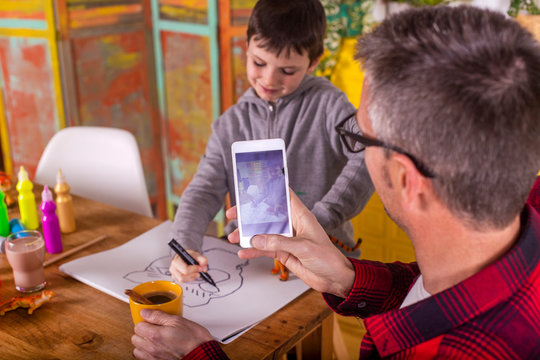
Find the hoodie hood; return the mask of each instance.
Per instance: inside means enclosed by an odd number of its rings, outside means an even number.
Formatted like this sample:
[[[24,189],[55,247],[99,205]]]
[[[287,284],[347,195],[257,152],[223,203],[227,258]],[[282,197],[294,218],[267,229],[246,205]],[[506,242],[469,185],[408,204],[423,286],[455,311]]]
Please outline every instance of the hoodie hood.
[[[306,74],[297,88],[291,93],[285,96],[279,98],[275,103],[276,106],[286,105],[294,98],[302,96],[312,88],[316,86],[319,87],[327,87],[330,83],[326,79],[321,77],[317,77],[310,75]],[[269,102],[260,98],[252,86],[239,98],[237,104],[244,103],[260,104],[266,108],[268,106]]]

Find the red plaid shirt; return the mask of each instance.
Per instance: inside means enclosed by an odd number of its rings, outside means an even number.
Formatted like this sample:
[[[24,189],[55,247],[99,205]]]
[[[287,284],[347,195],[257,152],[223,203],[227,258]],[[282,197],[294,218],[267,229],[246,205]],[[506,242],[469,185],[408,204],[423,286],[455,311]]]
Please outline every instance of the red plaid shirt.
[[[323,295],[328,304],[337,312],[343,315],[364,317],[367,331],[361,343],[360,358],[393,358],[397,359],[414,358],[424,359],[433,357],[457,359],[470,358],[493,359],[540,359],[540,214],[530,207],[523,212],[521,235],[514,247],[502,258],[460,284],[403,309],[399,308],[413,282],[420,273],[416,263],[407,264],[399,263],[388,264],[350,259],[356,270],[355,284],[347,300],[327,294]],[[188,354],[184,359],[194,360],[213,359],[228,359],[217,341],[211,341],[201,345]]]
[[[227,355],[225,354],[217,341],[210,341],[200,345],[189,353],[182,359],[187,360],[208,360],[206,359],[223,360],[228,359]]]
[[[402,309],[398,309],[419,272],[416,264],[393,263],[389,264],[351,259],[356,271],[355,284],[346,300],[324,293],[325,300],[337,313],[365,318],[364,322],[367,332],[361,343],[360,358],[422,359],[435,358],[463,359],[468,358],[495,359],[540,359],[540,214],[528,206],[522,214],[522,232],[514,247],[503,257],[481,271],[455,286]]]
[[[527,202],[529,204],[533,207],[539,212],[540,212],[540,176],[538,176],[534,184],[528,197]]]

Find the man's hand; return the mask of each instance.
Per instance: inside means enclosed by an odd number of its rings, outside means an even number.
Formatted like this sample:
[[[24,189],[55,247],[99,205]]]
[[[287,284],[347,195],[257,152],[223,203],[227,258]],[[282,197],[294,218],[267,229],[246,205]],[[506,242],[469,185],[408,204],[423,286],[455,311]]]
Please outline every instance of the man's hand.
[[[213,339],[209,332],[203,327],[198,324],[179,316],[170,315],[158,310],[142,309],[140,315],[146,320],[135,325],[135,334],[132,336],[131,341],[135,348],[133,352],[134,356],[138,359],[178,359],[183,357],[199,345]]]
[[[264,256],[277,259],[311,287],[317,291],[329,293],[342,297],[346,297],[353,285],[355,273],[351,263],[332,243],[323,229],[317,221],[314,215],[305,207],[297,196],[291,190],[291,210],[293,226],[295,230],[295,237],[290,238],[278,235],[255,235],[251,241],[253,248],[239,250],[238,257],[248,259]],[[231,243],[239,243],[239,237],[237,229],[227,237]],[[226,215],[230,219],[236,218],[236,206],[227,211]]]
[[[186,250],[200,265],[189,265],[184,262],[178,255],[175,255],[170,265],[169,270],[174,280],[181,283],[194,281],[200,277],[200,272],[206,272],[208,268],[208,259],[199,253],[195,251],[191,250]]]

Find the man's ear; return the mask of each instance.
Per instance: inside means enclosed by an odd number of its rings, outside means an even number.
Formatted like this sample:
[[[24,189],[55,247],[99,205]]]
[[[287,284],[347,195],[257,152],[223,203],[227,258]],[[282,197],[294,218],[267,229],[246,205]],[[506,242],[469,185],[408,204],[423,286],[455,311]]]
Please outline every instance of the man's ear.
[[[427,180],[418,170],[410,158],[402,154],[394,152],[392,158],[393,161],[391,173],[393,184],[401,197],[402,203],[404,208],[410,211],[424,209],[426,204],[425,200]]]

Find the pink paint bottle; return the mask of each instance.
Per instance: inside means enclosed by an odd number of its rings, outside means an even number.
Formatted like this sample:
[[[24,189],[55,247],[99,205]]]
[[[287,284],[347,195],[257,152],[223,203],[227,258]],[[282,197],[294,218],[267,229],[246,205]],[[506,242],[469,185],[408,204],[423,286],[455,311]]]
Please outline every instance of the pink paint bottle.
[[[55,211],[56,211],[56,205],[53,199],[52,194],[46,184],[42,193],[41,211],[43,215],[42,218],[42,223],[43,235],[45,242],[45,246],[48,253],[60,253],[63,249],[59,221]]]

